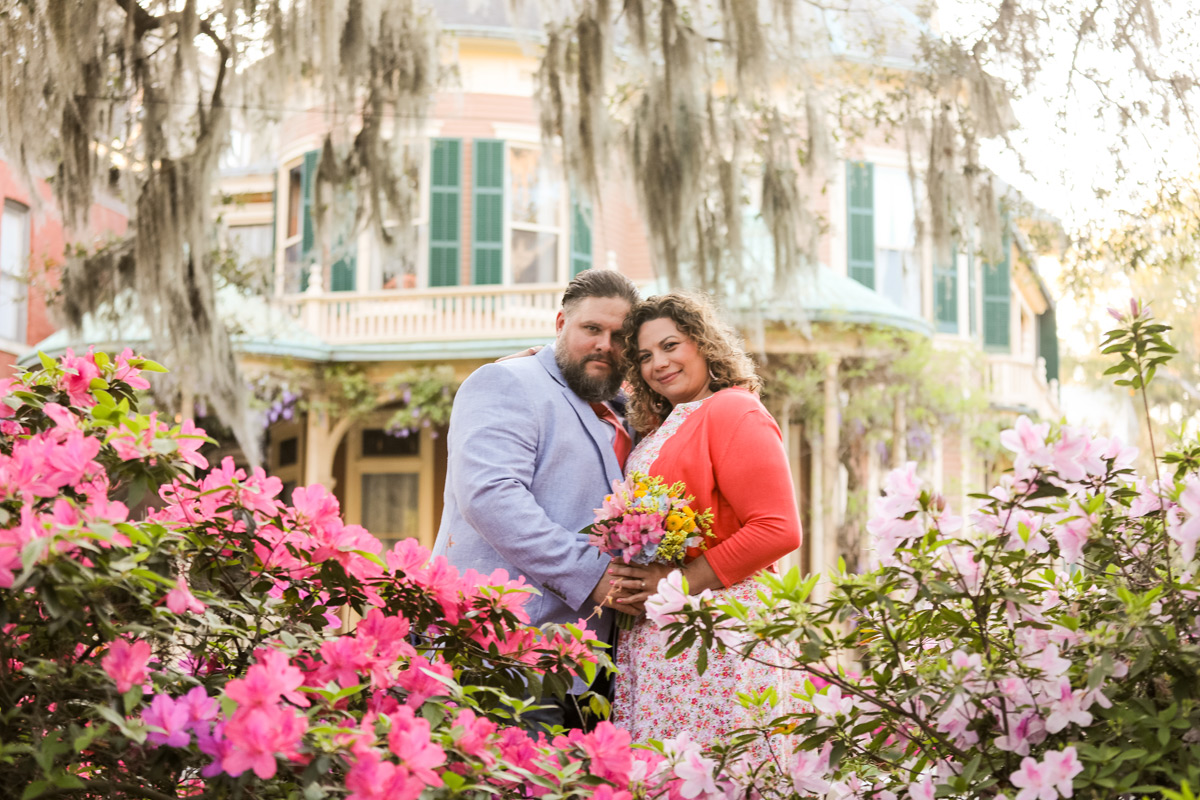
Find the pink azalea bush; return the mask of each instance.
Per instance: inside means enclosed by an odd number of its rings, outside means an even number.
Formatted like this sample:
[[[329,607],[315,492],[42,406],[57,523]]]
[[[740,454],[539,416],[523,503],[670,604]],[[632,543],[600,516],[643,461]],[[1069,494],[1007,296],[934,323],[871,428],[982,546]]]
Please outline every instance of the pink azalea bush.
[[[989,492],[975,495],[974,510],[956,513],[920,478],[914,463],[889,475],[869,526],[874,567],[864,575],[832,574],[823,586],[796,573],[764,578],[769,608],[755,613],[736,603],[682,602],[672,584],[648,604],[677,647],[702,639],[711,646],[735,646],[750,658],[770,659],[809,674],[802,709],[745,732],[714,752],[725,770],[756,741],[766,740],[777,755],[741,783],[748,796],[932,800],[936,797],[1043,800],[1152,796],[1189,799],[1200,784],[1200,577],[1200,443],[1190,442],[1157,460],[1153,476],[1134,475],[1135,450],[1116,439],[1095,436],[1085,428],[1020,418],[999,439],[1011,454],[1013,466]],[[1140,390],[1173,351],[1147,309],[1135,303],[1108,335],[1104,350],[1121,360],[1112,370],[1121,385]],[[770,704],[775,698],[746,698],[742,701]]]
[[[209,439],[189,422],[177,425],[138,410],[138,391],[148,387],[143,372],[163,369],[126,351],[114,359],[102,353],[73,354],[0,384],[0,785],[24,798],[292,797],[397,800],[430,797],[696,798],[716,784],[715,765],[690,744],[635,751],[626,733],[604,722],[592,734],[532,735],[517,724],[526,696],[567,691],[575,675],[591,676],[611,663],[581,625],[528,627],[529,586],[504,574],[461,573],[409,539],[386,551],[365,529],[343,523],[336,499],[322,486],[300,488],[284,499],[280,480],[225,460],[210,466],[199,449]]]

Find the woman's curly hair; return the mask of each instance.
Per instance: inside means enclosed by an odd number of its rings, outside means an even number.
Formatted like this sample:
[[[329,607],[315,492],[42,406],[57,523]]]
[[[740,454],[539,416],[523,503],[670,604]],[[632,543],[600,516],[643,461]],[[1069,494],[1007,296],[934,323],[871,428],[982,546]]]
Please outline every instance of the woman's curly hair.
[[[666,398],[652,390],[642,376],[638,356],[638,333],[642,325],[655,319],[670,319],[681,332],[695,342],[708,367],[711,379],[708,387],[714,392],[734,386],[745,388],[756,393],[760,391],[762,383],[756,372],[754,363],[742,348],[741,338],[731,326],[719,320],[713,303],[705,296],[688,292],[676,291],[652,297],[636,306],[628,317],[622,331],[627,380],[631,390],[627,412],[629,418],[637,432],[645,434],[660,426],[672,409],[672,405]]]

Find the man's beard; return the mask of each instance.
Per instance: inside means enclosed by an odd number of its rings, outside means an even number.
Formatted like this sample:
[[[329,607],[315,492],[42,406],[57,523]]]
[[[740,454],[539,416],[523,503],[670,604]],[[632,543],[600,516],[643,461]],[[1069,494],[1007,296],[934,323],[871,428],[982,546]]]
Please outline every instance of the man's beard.
[[[555,351],[555,360],[569,388],[583,400],[590,403],[607,401],[616,396],[622,382],[623,377],[611,358],[595,354],[590,354],[577,361],[573,361],[564,351]],[[598,361],[608,364],[612,369],[607,377],[589,375],[585,368],[589,361]]]

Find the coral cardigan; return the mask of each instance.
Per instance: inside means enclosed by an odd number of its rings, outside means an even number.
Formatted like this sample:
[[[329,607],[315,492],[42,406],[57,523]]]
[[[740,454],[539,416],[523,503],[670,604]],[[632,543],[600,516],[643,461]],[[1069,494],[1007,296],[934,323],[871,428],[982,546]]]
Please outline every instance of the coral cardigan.
[[[801,527],[789,466],[779,427],[760,401],[749,391],[739,388],[723,389],[704,401],[665,443],[649,471],[662,477],[668,484],[682,480],[695,499],[694,509],[713,509],[715,537],[708,540],[707,559],[721,583],[727,588],[772,565],[780,558],[800,547]]]

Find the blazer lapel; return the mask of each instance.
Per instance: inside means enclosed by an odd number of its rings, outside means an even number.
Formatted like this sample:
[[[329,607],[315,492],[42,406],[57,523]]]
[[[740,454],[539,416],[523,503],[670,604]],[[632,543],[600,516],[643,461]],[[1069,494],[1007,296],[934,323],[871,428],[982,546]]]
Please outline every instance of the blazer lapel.
[[[602,460],[608,484],[623,477],[609,434],[609,424],[600,419],[590,405],[576,394],[566,383],[555,360],[552,346],[547,346],[535,356],[556,382],[594,443]]]

